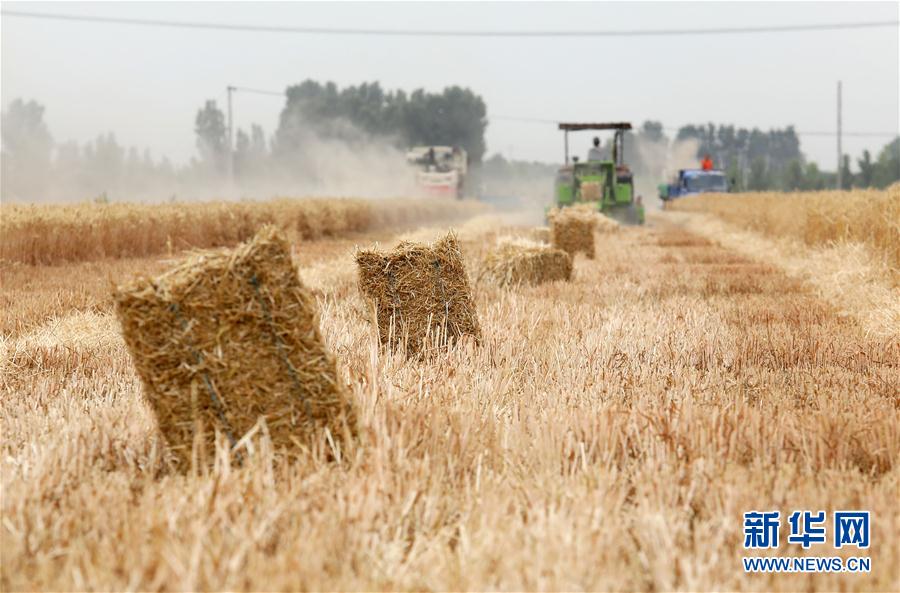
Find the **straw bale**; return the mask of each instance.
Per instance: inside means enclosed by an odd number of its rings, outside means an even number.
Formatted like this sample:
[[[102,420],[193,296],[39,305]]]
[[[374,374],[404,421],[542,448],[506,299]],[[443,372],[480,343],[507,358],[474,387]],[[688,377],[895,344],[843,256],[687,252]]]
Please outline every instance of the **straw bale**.
[[[534,285],[552,281],[571,279],[573,266],[571,256],[563,250],[525,239],[503,239],[487,253],[482,263],[479,277],[502,286],[525,284]]]
[[[548,216],[551,229],[551,244],[555,247],[564,251],[574,258],[577,253],[583,253],[590,259],[595,258],[595,243],[594,234],[597,224],[597,213],[589,208],[569,207],[568,208],[551,210]]]
[[[581,196],[583,200],[590,201],[598,201],[602,199],[601,186],[598,182],[584,182],[581,186]]]
[[[355,411],[339,380],[335,360],[326,349],[319,328],[317,309],[311,293],[303,286],[292,263],[288,242],[273,226],[264,226],[252,240],[232,250],[197,253],[183,264],[157,278],[142,278],[116,289],[115,299],[124,337],[161,430],[181,470],[188,468],[194,455],[204,464],[204,456],[214,451],[215,431],[223,432],[232,445],[256,425],[263,416],[274,447],[296,457],[326,428],[335,440],[349,438],[355,432]],[[196,441],[201,452],[192,451]]]
[[[361,250],[356,253],[360,290],[373,306],[381,343],[395,347],[405,344],[407,353],[423,353],[434,347],[455,342],[464,335],[480,340],[480,329],[468,279],[456,236],[452,233],[432,244],[402,241],[393,252],[384,253],[374,250]]]

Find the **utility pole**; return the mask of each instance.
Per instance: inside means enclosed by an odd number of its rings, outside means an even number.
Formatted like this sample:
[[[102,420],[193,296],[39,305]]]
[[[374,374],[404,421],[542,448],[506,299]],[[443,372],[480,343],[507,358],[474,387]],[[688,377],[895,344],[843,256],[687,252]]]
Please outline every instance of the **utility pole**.
[[[842,85],[841,81],[838,81],[837,86],[837,189],[841,190],[843,186],[842,181],[843,158],[841,142],[842,140],[842,96]]]
[[[232,94],[237,88],[233,86],[227,86],[227,132],[228,136],[227,141],[227,156],[226,160],[227,180],[231,185],[234,181],[234,161],[233,138],[232,100]]]

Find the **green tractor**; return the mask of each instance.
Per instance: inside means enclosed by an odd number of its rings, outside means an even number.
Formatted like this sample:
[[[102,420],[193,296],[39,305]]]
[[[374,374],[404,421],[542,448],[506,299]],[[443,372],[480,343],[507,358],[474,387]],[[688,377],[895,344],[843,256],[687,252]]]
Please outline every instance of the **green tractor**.
[[[560,208],[580,204],[590,204],[598,211],[625,224],[644,224],[644,208],[640,199],[635,197],[633,175],[629,167],[622,162],[624,150],[624,133],[632,128],[631,123],[560,123],[558,128],[565,132],[565,165],[559,169],[555,183],[555,205]],[[568,135],[570,131],[582,131],[585,130],[615,130],[611,160],[591,159],[580,163],[578,157],[573,157],[570,165]],[[595,156],[600,151],[591,150]]]

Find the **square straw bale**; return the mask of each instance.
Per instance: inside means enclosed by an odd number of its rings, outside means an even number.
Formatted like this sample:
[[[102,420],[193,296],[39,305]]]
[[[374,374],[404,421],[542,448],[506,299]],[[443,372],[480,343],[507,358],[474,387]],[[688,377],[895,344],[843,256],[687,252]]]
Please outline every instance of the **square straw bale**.
[[[486,254],[482,262],[479,278],[503,286],[523,284],[537,285],[546,282],[571,279],[573,266],[571,256],[564,251],[544,244],[519,238],[502,240]]]
[[[183,264],[158,277],[139,279],[116,290],[115,298],[123,335],[161,430],[181,470],[190,467],[195,436],[205,452],[215,451],[215,428],[226,435],[232,446],[264,416],[275,449],[285,448],[290,456],[297,456],[326,428],[335,440],[349,438],[355,431],[355,410],[339,380],[335,359],[326,349],[320,332],[315,300],[301,282],[291,260],[289,243],[273,226],[265,226],[250,241],[231,250],[197,253]]]
[[[597,213],[588,208],[569,207],[562,209],[553,209],[548,215],[551,231],[551,245],[568,253],[573,259],[578,252],[583,253],[590,259],[595,258],[595,241],[594,234],[597,224]]]
[[[480,340],[480,328],[468,279],[456,236],[452,233],[432,244],[401,242],[394,251],[385,253],[374,250],[359,250],[356,255],[360,290],[373,306],[381,343],[396,347],[405,343],[407,354],[423,353],[431,347],[453,343],[465,335]]]

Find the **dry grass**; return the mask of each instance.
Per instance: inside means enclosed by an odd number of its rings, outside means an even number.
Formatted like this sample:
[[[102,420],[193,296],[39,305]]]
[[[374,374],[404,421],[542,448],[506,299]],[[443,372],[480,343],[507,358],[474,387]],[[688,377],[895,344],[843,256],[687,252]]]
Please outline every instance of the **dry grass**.
[[[381,200],[308,198],[304,199],[284,199],[256,202],[213,202],[178,204],[152,204],[4,205],[0,209],[0,260],[33,264],[55,264],[174,253],[185,249],[232,246],[251,237],[263,225],[274,224],[300,241],[387,228],[396,228],[431,221],[461,220],[483,211],[483,205],[473,202],[399,199]]]
[[[574,280],[512,290],[483,285],[474,297],[484,338],[479,348],[463,343],[426,360],[408,359],[382,349],[357,289],[353,258],[342,250],[300,270],[305,283],[316,291],[325,343],[342,360],[341,372],[359,409],[360,447],[334,463],[322,435],[309,456],[285,465],[264,448],[235,469],[221,457],[213,469],[185,476],[166,473],[157,428],[113,316],[105,311],[56,308],[54,319],[36,326],[20,312],[26,332],[6,339],[0,386],[2,505],[0,586],[5,590],[282,590],[500,589],[505,590],[898,590],[900,449],[900,337],[871,335],[780,269],[664,222],[597,237],[604,258],[576,260]],[[864,509],[872,510],[871,574],[747,575],[741,570],[742,513],[752,509]],[[845,555],[855,551],[798,548],[782,540],[778,555]],[[477,236],[460,231],[462,251],[470,266],[480,252]],[[104,269],[80,268],[85,282],[107,283]],[[59,274],[62,269],[32,269],[32,275]],[[34,280],[44,295],[50,281]]]
[[[676,200],[668,204],[673,210],[710,213],[729,223],[770,236],[792,238],[810,245],[826,245],[845,242],[856,242],[868,245],[874,253],[879,254],[893,270],[895,279],[900,282],[900,185],[895,185],[885,190],[824,191],[820,192],[796,193],[766,192],[726,195],[709,194]]]

